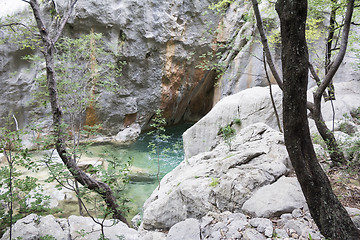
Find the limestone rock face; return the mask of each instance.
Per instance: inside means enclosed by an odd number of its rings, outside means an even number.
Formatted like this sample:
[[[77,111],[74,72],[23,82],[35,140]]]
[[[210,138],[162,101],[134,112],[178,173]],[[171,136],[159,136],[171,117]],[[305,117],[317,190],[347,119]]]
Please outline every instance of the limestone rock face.
[[[211,150],[216,146],[219,141],[219,132],[220,128],[232,123],[237,132],[242,128],[257,122],[262,122],[277,130],[278,128],[273,108],[268,87],[254,87],[224,98],[216,104],[208,114],[190,128],[183,134],[185,157],[189,158],[199,153]],[[353,122],[352,112],[360,106],[360,81],[350,81],[350,82],[335,83],[336,100],[333,102],[335,109],[335,130],[339,130],[339,125],[346,126],[345,131],[351,133],[355,132],[357,128]],[[272,86],[274,100],[279,116],[282,125],[282,92],[278,86]],[[322,114],[329,128],[332,129],[332,121],[333,113],[330,101],[322,103]],[[318,133],[313,121],[310,116],[309,125],[312,133]],[[308,100],[312,102],[312,94],[315,89],[309,89],[307,94]],[[236,118],[241,120],[241,125],[234,124]],[[349,117],[344,121],[344,114]]]
[[[185,158],[189,158],[199,153],[211,150],[219,141],[218,133],[221,127],[225,127],[236,119],[241,119],[241,125],[233,124],[233,126],[237,131],[250,125],[258,122],[262,122],[277,130],[278,128],[271,100],[269,96],[269,91],[268,87],[255,87],[224,98],[214,106],[212,110],[204,117],[183,134]],[[272,86],[275,103],[280,116],[282,116],[282,92],[278,86]]]
[[[215,0],[182,0],[178,1],[166,0],[124,0],[120,1],[112,0],[100,1],[90,0],[78,2],[75,11],[66,27],[64,36],[76,37],[93,29],[97,33],[102,33],[107,51],[118,55],[115,59],[110,60],[115,62],[126,61],[121,77],[113,77],[123,89],[115,92],[101,92],[97,111],[88,111],[85,117],[103,125],[104,132],[114,135],[135,122],[143,129],[147,127],[156,109],[162,108],[169,125],[184,120],[197,121],[212,109],[213,104],[225,97],[251,87],[267,85],[262,62],[262,48],[258,41],[254,21],[250,22],[248,12],[251,7],[248,1],[234,0],[223,16],[216,14],[208,8]],[[20,58],[35,51],[27,49],[22,50],[10,43],[0,47],[0,117],[6,116],[9,111],[14,112],[22,128],[33,120],[30,112],[35,109],[35,115],[41,118],[44,127],[51,125],[51,118],[45,118],[47,110],[36,109],[30,104],[31,94],[38,91],[34,86],[34,79],[45,67],[44,61],[33,65]],[[334,80],[337,82],[358,79],[358,73],[349,70],[354,58],[348,56],[345,60]],[[32,19],[31,13],[24,14],[26,4],[22,3],[16,7],[10,4],[3,4],[8,11],[0,11],[0,17],[10,12]],[[61,13],[67,5],[67,0],[55,0],[55,10]],[[274,53],[275,64],[280,68],[280,53],[276,47]],[[263,16],[269,19],[277,19],[276,14],[271,12]],[[267,9],[269,3],[261,2],[260,9]],[[217,81],[216,70],[224,74]],[[274,80],[270,73],[270,81],[274,84]],[[231,47],[220,46],[231,43]]]
[[[214,74],[196,67],[201,60],[199,56],[212,50],[210,46],[214,36],[207,30],[217,28],[220,17],[207,8],[214,0],[199,1],[187,0],[176,1],[166,0],[162,1],[152,0],[128,0],[120,1],[110,0],[102,1],[90,0],[77,3],[74,16],[69,20],[64,33],[65,36],[76,37],[83,33],[89,33],[90,29],[103,34],[103,39],[107,46],[106,50],[120,56],[115,61],[126,61],[121,77],[114,77],[122,89],[113,93],[102,91],[99,101],[99,106],[96,112],[88,113],[95,116],[88,116],[103,124],[104,129],[113,135],[135,122],[139,123],[143,129],[147,125],[156,109],[162,108],[169,123],[176,123],[184,118],[197,120],[209,111],[212,105]],[[31,105],[27,105],[31,97],[31,93],[36,91],[34,87],[34,79],[45,67],[44,63],[40,63],[33,66],[25,60],[20,60],[23,55],[34,53],[28,49],[22,50],[12,44],[0,46],[0,77],[1,87],[0,102],[1,106],[0,117],[6,116],[6,110],[13,110],[22,126],[30,122]],[[62,12],[68,1],[64,0],[56,0],[55,7],[58,12]],[[22,6],[17,9],[19,14],[25,14]],[[38,111],[37,115],[44,116],[44,112]],[[28,19],[32,17],[31,13],[27,13]]]
[[[212,151],[199,154],[182,162],[178,167],[164,177],[160,184],[160,190],[156,189],[144,205],[143,224],[144,229],[168,229],[175,224],[188,218],[195,218],[199,219],[204,216],[210,211],[215,212],[229,211],[234,212],[240,211],[244,202],[250,198],[255,190],[272,183],[289,171],[288,157],[281,134],[261,122],[242,129],[233,141],[231,152],[227,144],[222,143],[215,147]]]

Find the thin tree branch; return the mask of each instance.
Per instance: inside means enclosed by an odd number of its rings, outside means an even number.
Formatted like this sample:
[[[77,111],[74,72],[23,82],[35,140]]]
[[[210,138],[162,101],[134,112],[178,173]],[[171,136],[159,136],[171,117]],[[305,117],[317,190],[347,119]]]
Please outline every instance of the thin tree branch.
[[[254,11],[256,18],[257,26],[261,37],[261,41],[263,45],[263,49],[264,49],[267,61],[271,71],[277,83],[281,89],[283,88],[283,84],[281,79],[275,67],[271,54],[267,39],[265,34],[262,20],[258,6],[258,4],[257,0],[252,0],[252,3]]]
[[[280,119],[277,111],[275,102],[273,96],[272,88],[269,76],[267,70],[265,53],[263,49],[263,61],[265,73],[266,74],[266,78],[268,82],[269,86],[270,96],[274,111],[275,116],[277,121],[278,127],[280,132],[283,133],[283,131],[281,127]]]
[[[314,98],[321,98],[321,96],[325,90],[327,86],[329,86],[330,83],[338,69],[345,55],[348,43],[348,38],[350,30],[351,20],[353,12],[354,6],[354,0],[349,0],[347,6],[342,37],[339,54],[331,65],[324,79],[324,80],[319,86],[314,95]]]
[[[316,82],[317,85],[319,86],[321,83],[321,81],[312,64],[309,61],[309,69],[313,77]],[[328,99],[329,98],[328,94],[324,91],[323,95],[324,99]]]
[[[78,0],[74,0],[70,5],[70,6],[67,12],[63,17],[61,21],[60,26],[58,29],[56,34],[53,40],[53,43],[56,43],[59,38],[60,37],[65,26]]]

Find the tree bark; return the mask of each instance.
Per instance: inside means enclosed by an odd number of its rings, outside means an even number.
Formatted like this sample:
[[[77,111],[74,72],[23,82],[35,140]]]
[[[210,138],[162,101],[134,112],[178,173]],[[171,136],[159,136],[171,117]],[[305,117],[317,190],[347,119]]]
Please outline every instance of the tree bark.
[[[252,0],[253,9],[255,14],[257,26],[261,37],[261,41],[263,46],[263,50],[265,53],[266,58],[267,62],[268,63],[272,73],[280,89],[283,89],[283,84],[281,79],[275,67],[270,50],[270,49],[268,45],[268,41],[265,34],[262,20],[260,12],[258,6],[258,1],[256,0]]]
[[[326,94],[325,89],[332,82],[326,79],[328,85],[324,85],[325,88],[320,88],[324,90],[321,92],[317,92],[314,96],[314,104],[307,102],[308,110],[312,113],[313,119],[318,130],[325,143],[327,146],[332,163],[336,164],[339,163],[345,163],[345,158],[343,153],[339,147],[333,134],[328,128],[325,123],[322,116],[321,111],[321,94],[328,99],[328,95]],[[264,31],[263,26],[261,15],[258,6],[257,0],[252,0],[252,3],[256,19],[258,29],[260,34],[263,47],[270,69],[278,84],[282,90],[282,79],[280,79],[279,75],[272,60],[271,53],[268,45],[266,36]],[[311,64],[309,64],[309,68],[316,82],[319,86],[323,84],[313,68]],[[333,68],[332,72],[330,72],[331,79],[338,68]],[[343,38],[347,39],[349,34],[343,34]],[[348,12],[352,11],[351,9],[347,9],[347,16]],[[315,99],[315,95],[320,97],[319,99]],[[336,67],[338,63],[339,65],[339,61],[336,61]],[[342,58],[340,62],[341,64]],[[346,28],[343,29],[346,30]]]
[[[325,237],[333,239],[343,239],[351,240],[360,239],[360,232],[355,226],[345,209],[338,200],[334,194],[328,179],[317,160],[310,136],[307,117],[307,99],[308,63],[308,53],[305,36],[305,26],[307,14],[307,0],[278,0],[276,4],[276,10],[280,18],[282,45],[283,89],[283,118],[285,142],[290,158],[308,205],[311,214],[321,232]]]
[[[341,63],[342,62],[346,52],[348,41],[349,31],[350,33],[351,20],[354,8],[354,0],[349,0],[347,4],[341,43],[339,52],[333,63],[328,66],[325,77],[314,94],[314,105],[313,109],[309,109],[312,113],[315,123],[320,134],[325,141],[329,150],[331,159],[335,163],[345,163],[345,158],[343,152],[339,148],[337,144],[336,140],[333,134],[327,127],[323,120],[321,112],[321,98],[327,88],[331,82]]]
[[[63,113],[59,101],[57,88],[54,58],[55,50],[54,45],[57,39],[59,38],[67,20],[71,13],[77,0],[74,0],[71,4],[70,9],[63,18],[60,27],[55,35],[54,39],[51,38],[42,18],[40,11],[39,5],[36,0],[25,1],[30,4],[44,45],[44,49],[42,51],[45,58],[46,66],[47,83],[51,105],[56,142],[55,144],[58,153],[63,162],[74,177],[80,184],[96,192],[101,195],[107,205],[113,211],[113,217],[129,225],[123,213],[118,205],[110,187],[106,184],[100,181],[95,180],[79,168],[76,162],[67,151],[67,149],[64,136],[66,135],[62,126],[63,122]]]

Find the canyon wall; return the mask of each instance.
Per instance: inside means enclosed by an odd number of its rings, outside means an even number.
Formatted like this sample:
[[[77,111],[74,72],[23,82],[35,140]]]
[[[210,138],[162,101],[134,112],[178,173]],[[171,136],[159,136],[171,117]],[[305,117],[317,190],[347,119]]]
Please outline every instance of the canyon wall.
[[[182,121],[197,121],[209,111],[215,103],[224,97],[254,86],[263,86],[267,85],[262,61],[262,48],[258,40],[258,35],[251,13],[251,5],[241,0],[234,1],[224,14],[218,14],[208,8],[216,0],[160,0],[103,0],[78,1],[74,14],[67,24],[64,35],[74,37],[84,33],[89,33],[92,29],[97,33],[103,34],[103,40],[116,48],[107,51],[114,51],[121,56],[119,60],[126,62],[120,77],[113,77],[121,87],[120,91],[110,92],[103,91],[100,95],[98,108],[87,112],[86,119],[92,122],[102,123],[104,131],[109,134],[115,134],[135,122],[139,123],[143,129],[147,128],[157,108],[164,109],[164,116],[169,124],[175,124]],[[20,58],[34,51],[27,49],[22,50],[12,44],[0,45],[0,116],[4,117],[10,110],[14,112],[21,126],[25,126],[31,122],[30,110],[34,110],[29,101],[37,90],[34,86],[34,78],[45,68],[44,63],[33,65]],[[358,77],[349,71],[351,58],[347,58],[336,80],[348,81]],[[45,117],[50,109],[36,109],[35,115],[41,116],[44,127],[51,122],[49,117]],[[60,13],[67,7],[67,0],[57,0],[54,8]],[[24,15],[28,8],[22,5],[15,9],[5,6],[13,10],[1,14],[12,13]],[[279,58],[281,53],[275,48],[274,53],[276,64],[280,70]],[[263,16],[268,19],[276,18],[273,12]],[[0,37],[5,35],[0,29]],[[262,8],[268,7],[264,2]]]

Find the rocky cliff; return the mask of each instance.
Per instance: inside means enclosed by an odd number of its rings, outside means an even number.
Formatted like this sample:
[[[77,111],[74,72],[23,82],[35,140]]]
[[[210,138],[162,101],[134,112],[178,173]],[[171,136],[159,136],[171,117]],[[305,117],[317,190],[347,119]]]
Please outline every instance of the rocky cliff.
[[[261,61],[262,49],[258,41],[257,32],[251,12],[251,5],[241,0],[234,1],[223,15],[217,14],[208,8],[216,0],[183,0],[179,1],[165,0],[126,0],[120,1],[114,0],[98,1],[92,0],[78,2],[73,16],[67,25],[65,35],[75,37],[83,33],[89,33],[91,29],[103,35],[103,40],[114,45],[121,55],[121,60],[126,62],[121,77],[113,77],[123,89],[114,93],[103,92],[99,100],[100,106],[97,111],[89,111],[87,117],[92,118],[101,123],[108,133],[115,134],[135,122],[139,123],[142,129],[146,128],[156,109],[162,108],[169,125],[185,120],[196,121],[206,114],[216,102],[224,97],[238,92],[249,87],[266,85],[265,75]],[[30,112],[32,108],[28,103],[34,90],[34,77],[45,67],[41,62],[34,67],[20,57],[32,52],[28,49],[22,50],[14,46],[2,45],[0,53],[0,102],[1,106],[0,117],[5,116],[9,109],[14,111],[22,127],[30,122]],[[358,77],[349,68],[353,60],[347,58],[335,81],[350,80]],[[10,12],[1,12],[2,16],[6,13],[24,14],[27,10],[26,6],[13,7],[6,5]],[[65,0],[56,0],[55,9],[60,13],[67,5]],[[279,51],[276,49],[274,57],[279,67]],[[267,14],[266,19],[276,18],[275,14]],[[45,111],[37,111],[37,115],[43,116]],[[261,8],[268,8],[265,2]]]

